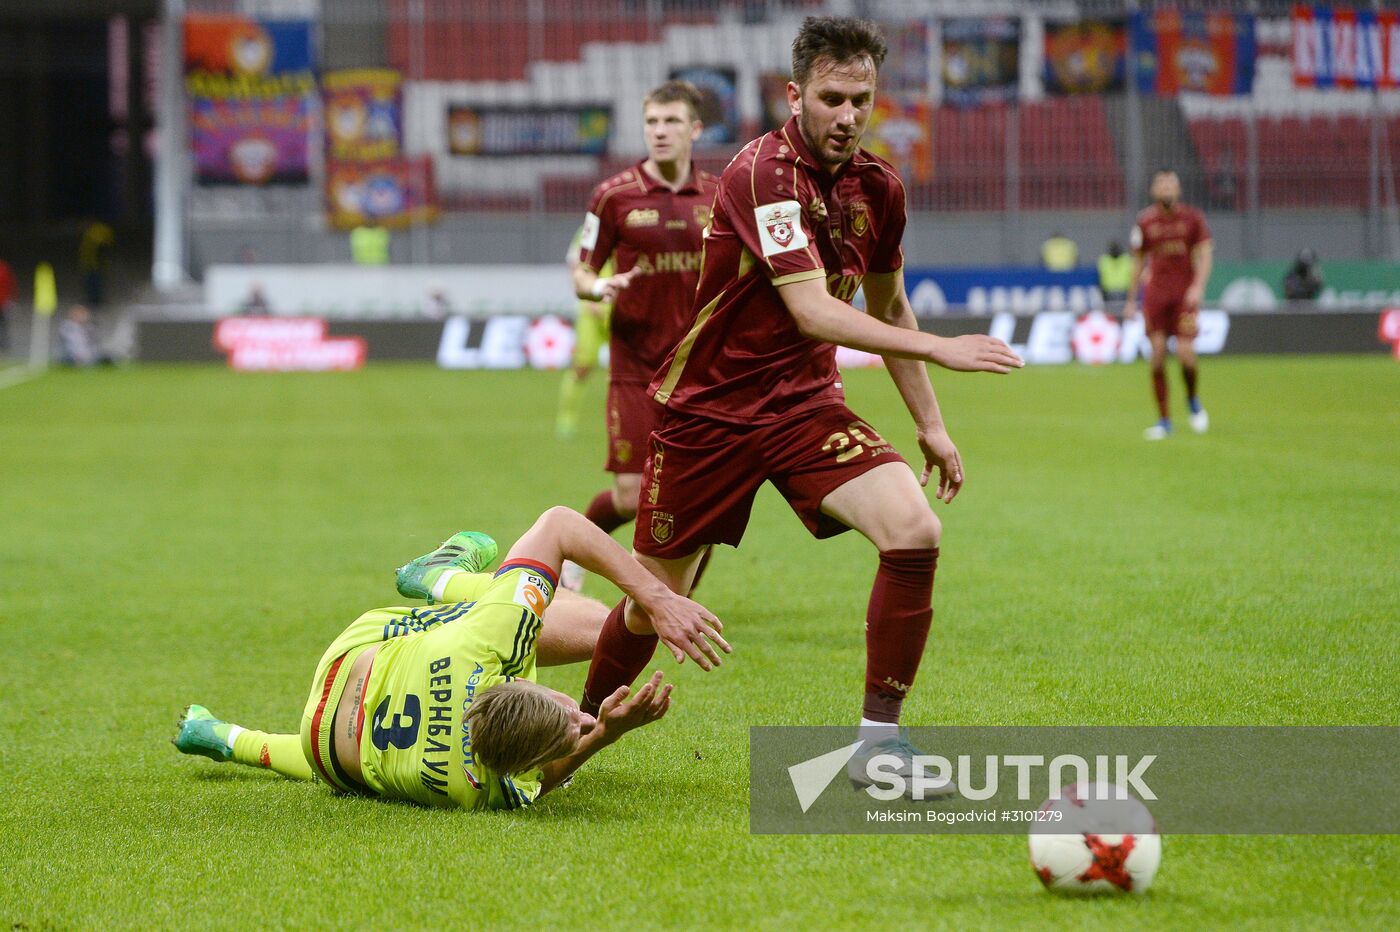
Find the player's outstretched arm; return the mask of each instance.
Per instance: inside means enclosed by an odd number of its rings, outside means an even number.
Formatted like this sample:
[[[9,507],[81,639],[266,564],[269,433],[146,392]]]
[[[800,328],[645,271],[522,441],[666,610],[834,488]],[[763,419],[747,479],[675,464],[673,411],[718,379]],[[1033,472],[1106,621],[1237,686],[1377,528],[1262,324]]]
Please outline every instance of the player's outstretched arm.
[[[885,360],[886,367],[916,425],[918,442],[925,458],[919,484],[926,486],[935,469],[939,477],[935,497],[945,502],[951,502],[963,485],[964,475],[959,453],[948,434],[926,367],[920,361],[887,356]],[[918,331],[917,321],[906,295],[902,269],[894,272],[866,275],[864,286],[868,315],[894,327],[910,331]]]
[[[530,530],[515,543],[506,559],[527,558],[544,562],[557,572],[564,559],[568,559],[612,581],[648,615],[656,632],[675,654],[678,646],[704,669],[720,664],[719,650],[727,653],[732,650],[721,635],[724,626],[708,609],[690,599],[672,592],[610,537],[581,514],[563,506],[555,506],[544,513]]]
[[[630,687],[622,686],[601,704],[596,726],[581,739],[578,748],[570,755],[547,763],[542,767],[541,796],[566,781],[588,759],[604,747],[617,741],[627,732],[659,720],[664,717],[670,706],[671,684],[662,684],[663,674],[659,670],[629,698]]]
[[[978,371],[1006,373],[1025,364],[1003,341],[986,335],[971,335],[949,338],[896,327],[859,312],[828,294],[822,278],[812,278],[779,286],[778,291],[801,333],[807,337],[889,357],[930,362],[955,371]]]

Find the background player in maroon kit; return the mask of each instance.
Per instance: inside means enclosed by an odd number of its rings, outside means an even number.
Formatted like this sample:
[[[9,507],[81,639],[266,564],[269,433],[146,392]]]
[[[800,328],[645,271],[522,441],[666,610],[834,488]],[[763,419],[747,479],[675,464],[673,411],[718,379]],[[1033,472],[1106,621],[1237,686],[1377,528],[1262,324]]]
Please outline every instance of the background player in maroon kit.
[[[1171,426],[1166,379],[1166,361],[1169,337],[1176,336],[1176,352],[1181,364],[1190,414],[1190,425],[1198,433],[1204,433],[1209,427],[1208,415],[1197,397],[1198,359],[1194,347],[1199,309],[1212,266],[1212,239],[1204,217],[1198,209],[1180,203],[1181,184],[1174,170],[1160,170],[1155,173],[1150,188],[1154,203],[1139,213],[1132,234],[1133,264],[1132,279],[1124,309],[1125,320],[1137,315],[1136,294],[1146,268],[1142,302],[1151,349],[1152,379],[1160,420],[1143,432],[1146,439],[1157,440],[1170,436]]]
[[[927,640],[940,527],[920,486],[938,471],[937,497],[950,502],[965,481],[957,450],[949,437],[924,366],[926,360],[957,370],[1006,372],[1022,363],[1001,341],[983,335],[946,339],[919,332],[903,286],[904,189],[892,168],[858,147],[874,103],[876,76],[887,47],[875,26],[858,20],[823,17],[806,19],[793,46],[793,79],[787,93],[793,117],[783,128],[747,144],[724,172],[717,195],[692,325],[659,370],[649,389],[666,412],[652,439],[633,542],[639,560],[677,592],[687,592],[697,565],[712,544],[739,545],[757,488],[772,481],[813,535],[824,538],[855,527],[881,551],[867,616],[867,670],[862,719],[867,749],[852,760],[853,778],[876,751],[909,759],[914,752],[895,727]],[[585,709],[635,677],[649,661],[659,635],[679,662],[687,655],[708,671],[729,647],[714,626],[653,626],[643,613],[624,602],[613,610],[603,628],[585,687]],[[878,431],[846,408],[835,357],[835,343],[881,354],[915,422],[925,461],[921,480]],[[848,304],[863,281],[869,316]]]
[[[581,262],[573,274],[578,296],[615,302],[611,318],[609,391],[607,403],[608,455],[606,469],[615,475],[612,487],[599,492],[587,509],[586,516],[608,533],[635,517],[648,437],[659,421],[661,410],[646,389],[654,373],[689,327],[702,256],[702,235],[709,218],[718,178],[691,165],[692,146],[703,128],[697,114],[701,95],[689,82],[669,81],[650,92],[642,103],[648,159],[604,181],[594,190],[581,241]],[[599,272],[612,256],[617,275],[599,279]],[[577,572],[568,566],[565,585],[576,587]]]

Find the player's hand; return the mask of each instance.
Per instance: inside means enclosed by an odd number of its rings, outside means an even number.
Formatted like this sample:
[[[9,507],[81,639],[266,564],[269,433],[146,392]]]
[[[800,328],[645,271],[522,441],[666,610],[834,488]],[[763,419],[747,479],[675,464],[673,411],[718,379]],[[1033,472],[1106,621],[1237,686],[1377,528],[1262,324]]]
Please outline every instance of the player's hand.
[[[658,671],[632,695],[628,686],[621,687],[603,701],[599,710],[598,720],[606,741],[614,741],[627,732],[652,723],[664,717],[670,706],[670,698],[673,688],[671,684],[662,685],[663,673]]]
[[[599,300],[603,303],[614,303],[621,291],[625,290],[631,282],[640,272],[639,268],[634,268],[625,273],[616,274],[606,279]]]
[[[726,654],[733,650],[722,637],[723,624],[705,607],[686,597],[664,590],[664,594],[653,603],[641,606],[650,618],[654,630],[679,664],[688,656],[707,672],[722,663],[717,647]]]
[[[1135,299],[1129,297],[1125,302],[1123,308],[1123,320],[1128,321],[1135,320],[1138,315],[1138,309]]]
[[[943,428],[924,428],[918,432],[918,441],[924,456],[925,464],[920,481],[921,486],[926,486],[936,469],[939,477],[935,495],[938,500],[948,503],[958,494],[965,480],[959,452]]]
[[[1203,288],[1193,285],[1188,288],[1183,297],[1183,303],[1187,313],[1193,313],[1198,311],[1203,299]]]
[[[974,334],[939,340],[936,348],[928,360],[953,371],[1009,373],[1010,369],[1024,367],[1024,361],[1012,351],[1008,345],[1001,340],[991,336]]]

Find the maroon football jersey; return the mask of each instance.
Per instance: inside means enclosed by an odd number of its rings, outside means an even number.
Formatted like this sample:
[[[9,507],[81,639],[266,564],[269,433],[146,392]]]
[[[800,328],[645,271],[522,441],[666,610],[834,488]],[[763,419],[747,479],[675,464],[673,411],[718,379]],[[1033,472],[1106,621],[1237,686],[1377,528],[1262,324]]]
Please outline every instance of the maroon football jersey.
[[[843,402],[833,345],[803,337],[776,289],[782,284],[823,277],[829,293],[849,304],[867,273],[896,272],[903,264],[901,241],[907,219],[903,184],[890,165],[861,149],[833,176],[812,156],[793,119],[778,130],[747,143],[721,175],[710,232],[705,239],[704,263],[691,328],[667,359],[650,386],[656,400],[674,410],[741,424],[769,423],[819,406]]]
[[[1179,204],[1168,212],[1157,203],[1138,213],[1132,236],[1132,249],[1145,260],[1149,278],[1144,289],[1148,300],[1179,301],[1189,287],[1193,277],[1192,251],[1199,244],[1210,241],[1211,235],[1203,215],[1195,208]]]
[[[693,166],[689,181],[677,192],[649,176],[640,163],[602,182],[595,188],[581,238],[581,261],[597,273],[612,255],[617,274],[640,268],[640,274],[619,294],[610,319],[610,378],[615,382],[648,383],[670,350],[682,338],[690,324],[694,295],[700,274],[703,230],[708,222],[718,178]]]

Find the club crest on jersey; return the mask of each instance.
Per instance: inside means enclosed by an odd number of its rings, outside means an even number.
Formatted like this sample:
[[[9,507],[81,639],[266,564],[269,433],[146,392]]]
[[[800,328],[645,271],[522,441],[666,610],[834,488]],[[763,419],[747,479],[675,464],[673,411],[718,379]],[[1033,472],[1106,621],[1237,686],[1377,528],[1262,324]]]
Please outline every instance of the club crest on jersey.
[[[658,511],[652,513],[651,534],[655,542],[663,544],[672,538],[674,531],[674,516],[668,513]]]
[[[855,202],[849,206],[849,221],[852,232],[857,236],[863,236],[869,230],[869,218],[868,205],[864,202]]]
[[[693,208],[693,218],[696,225],[702,228],[706,227],[711,221],[711,208],[707,205],[695,205]]]
[[[799,222],[802,207],[795,201],[785,201],[761,206],[755,209],[762,252],[764,257],[805,248],[808,244],[808,237]]]

